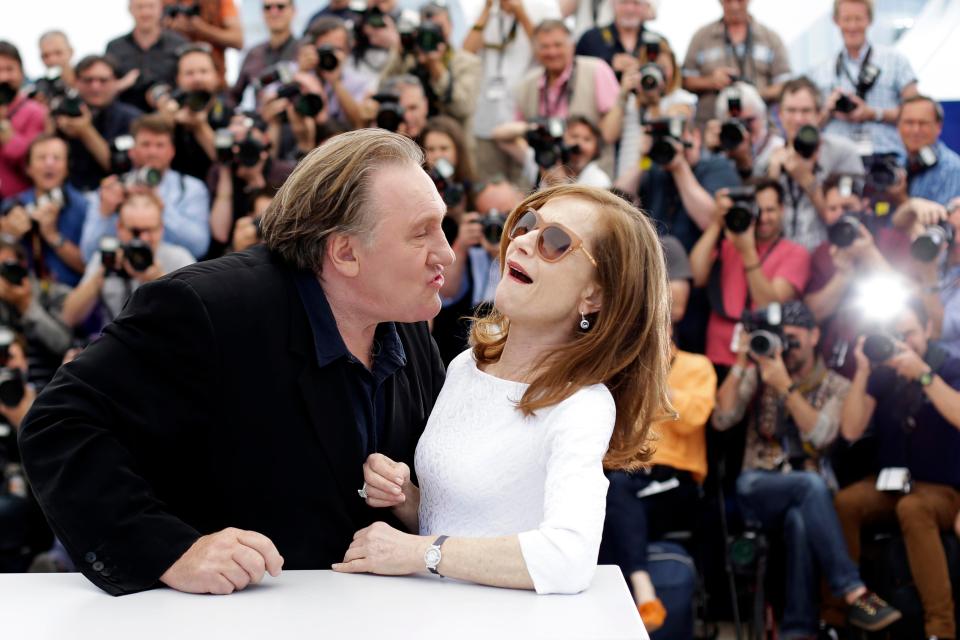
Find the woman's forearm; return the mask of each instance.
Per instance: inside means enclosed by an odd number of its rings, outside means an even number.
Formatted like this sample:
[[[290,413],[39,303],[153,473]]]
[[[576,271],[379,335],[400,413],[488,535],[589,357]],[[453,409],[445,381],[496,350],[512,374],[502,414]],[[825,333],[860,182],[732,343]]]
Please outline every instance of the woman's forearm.
[[[437,570],[446,577],[464,580],[486,585],[509,588],[533,590],[534,585],[526,566],[517,534],[495,538],[450,538],[442,545],[442,559]]]

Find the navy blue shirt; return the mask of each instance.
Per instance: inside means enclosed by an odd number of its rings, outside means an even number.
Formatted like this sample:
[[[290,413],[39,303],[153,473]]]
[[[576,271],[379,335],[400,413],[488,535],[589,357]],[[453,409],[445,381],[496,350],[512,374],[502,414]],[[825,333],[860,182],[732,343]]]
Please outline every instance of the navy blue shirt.
[[[70,183],[82,191],[88,191],[98,188],[102,179],[111,173],[103,169],[79,139],[68,138]],[[142,114],[140,110],[128,104],[116,101],[93,114],[92,121],[94,127],[109,145],[117,136],[129,134],[131,123]]]
[[[296,285],[307,314],[313,335],[318,366],[322,368],[341,359],[346,359],[349,365],[347,369],[351,374],[346,383],[348,397],[344,399],[351,407],[355,416],[364,458],[377,450],[385,430],[386,409],[383,383],[406,364],[406,356],[394,323],[388,322],[379,324],[376,330],[373,348],[373,366],[371,371],[348,351],[320,283],[312,273],[301,271],[295,277]]]
[[[643,175],[639,190],[640,205],[657,223],[658,232],[662,235],[667,234],[676,236],[688,254],[702,233],[695,221],[690,218],[684,207],[672,175],[661,167],[654,163]],[[713,196],[721,188],[741,185],[741,180],[734,163],[726,157],[714,156],[703,158],[692,168],[694,175],[701,186]]]
[[[575,54],[577,55],[597,57],[612,65],[613,56],[620,53],[628,53],[638,58],[642,49],[644,28],[642,27],[633,51],[627,51],[621,42],[615,23],[605,26],[592,28],[583,33],[577,44]]]
[[[960,431],[940,414],[917,382],[907,382],[888,367],[880,367],[872,372],[868,380],[867,393],[878,401],[873,416],[873,429],[878,441],[878,462],[880,467],[907,467],[915,480],[947,485],[960,488]],[[939,365],[932,367],[935,373],[954,389],[960,390],[960,360],[947,356]],[[929,364],[935,359],[934,353],[940,349],[935,343],[930,343],[925,361]]]

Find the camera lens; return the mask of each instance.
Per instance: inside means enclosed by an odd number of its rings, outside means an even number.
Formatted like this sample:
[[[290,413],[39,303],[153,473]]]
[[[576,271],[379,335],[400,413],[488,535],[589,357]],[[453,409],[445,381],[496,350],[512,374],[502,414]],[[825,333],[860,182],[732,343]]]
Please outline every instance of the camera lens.
[[[736,120],[732,120],[722,124],[719,136],[721,147],[727,151],[731,151],[741,145],[746,137],[746,130],[742,123]]]
[[[403,110],[398,104],[392,103],[383,103],[378,111],[376,119],[377,126],[388,131],[396,132],[403,121]]]
[[[11,103],[15,99],[17,92],[11,84],[4,82],[0,84],[0,106],[7,105]]]
[[[829,227],[827,232],[830,243],[838,247],[843,248],[852,245],[859,235],[859,231],[860,223],[854,216],[844,215],[839,220]]]
[[[294,105],[296,112],[307,117],[313,118],[323,109],[324,105],[323,97],[320,94],[303,94],[296,98]]]
[[[659,165],[667,165],[673,160],[676,155],[677,151],[673,144],[668,140],[660,138],[654,140],[650,148],[649,156],[653,162]]]
[[[820,139],[819,132],[817,128],[811,125],[803,125],[798,131],[793,142],[793,148],[798,154],[807,159],[811,159],[819,147]]]
[[[317,50],[319,61],[319,66],[321,70],[330,72],[335,70],[339,64],[339,60],[333,48],[329,45],[321,45]]]
[[[756,355],[766,357],[771,356],[781,347],[782,343],[779,337],[770,331],[762,330],[749,333],[749,345],[750,351]]]
[[[864,355],[873,363],[881,363],[891,358],[895,352],[895,344],[892,338],[886,335],[880,334],[871,334],[866,337],[862,347]]]
[[[735,204],[728,211],[724,218],[724,222],[727,229],[734,233],[743,233],[749,228],[753,221],[754,217],[752,212],[743,205]]]

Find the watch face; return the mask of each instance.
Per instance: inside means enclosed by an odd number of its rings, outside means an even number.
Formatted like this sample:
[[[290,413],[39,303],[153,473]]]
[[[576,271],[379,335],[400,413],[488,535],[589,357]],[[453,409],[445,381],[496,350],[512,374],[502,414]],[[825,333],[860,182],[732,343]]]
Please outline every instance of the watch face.
[[[435,568],[439,563],[441,559],[441,553],[439,548],[434,547],[430,547],[425,553],[424,559],[427,566]]]

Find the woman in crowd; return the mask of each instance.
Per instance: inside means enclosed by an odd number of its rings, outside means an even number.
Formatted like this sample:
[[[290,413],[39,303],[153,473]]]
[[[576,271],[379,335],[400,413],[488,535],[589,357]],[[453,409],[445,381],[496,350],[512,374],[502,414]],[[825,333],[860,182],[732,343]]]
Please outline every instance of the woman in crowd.
[[[440,192],[448,206],[448,213],[460,213],[472,209],[472,187],[475,180],[475,171],[462,128],[457,121],[448,116],[438,115],[429,119],[422,133],[423,146],[427,165],[432,175],[444,177],[446,184],[457,185],[447,193]],[[448,171],[447,167],[454,172],[448,177],[441,175]]]
[[[471,346],[450,364],[445,383],[416,451],[417,488],[407,467],[374,453],[364,466],[364,495],[369,506],[390,508],[413,536],[379,522],[358,532],[337,571],[407,575],[427,568],[440,575],[496,586],[535,590],[539,593],[576,593],[590,586],[602,534],[607,483],[602,468],[631,468],[651,457],[646,441],[651,424],[673,412],[665,389],[669,359],[669,301],[663,254],[653,226],[638,210],[608,191],[576,185],[548,188],[527,198],[508,217],[500,249],[503,274],[491,313],[474,322]]]

